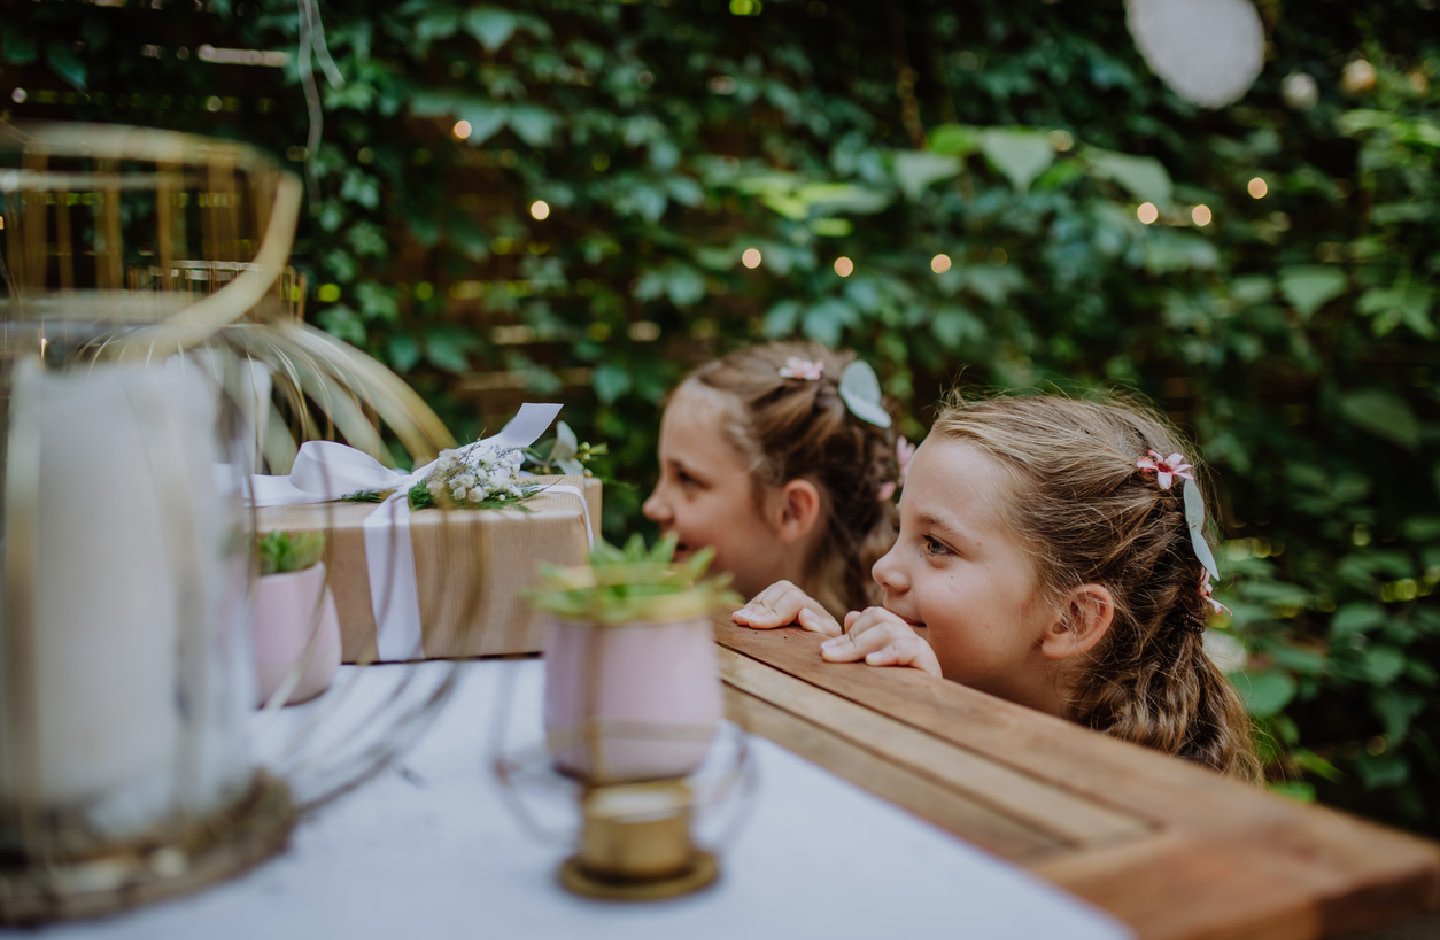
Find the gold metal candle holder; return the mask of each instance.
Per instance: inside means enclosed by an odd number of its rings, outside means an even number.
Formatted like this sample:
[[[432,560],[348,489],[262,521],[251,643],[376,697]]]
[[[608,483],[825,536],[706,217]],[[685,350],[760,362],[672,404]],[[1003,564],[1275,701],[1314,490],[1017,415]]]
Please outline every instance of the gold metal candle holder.
[[[693,795],[685,780],[666,780],[624,784],[601,785],[589,788],[581,799],[583,824],[578,851],[563,862],[558,874],[562,885],[575,893],[592,897],[627,900],[655,900],[684,895],[707,886],[718,877],[718,865],[714,853],[697,848],[692,838]]]

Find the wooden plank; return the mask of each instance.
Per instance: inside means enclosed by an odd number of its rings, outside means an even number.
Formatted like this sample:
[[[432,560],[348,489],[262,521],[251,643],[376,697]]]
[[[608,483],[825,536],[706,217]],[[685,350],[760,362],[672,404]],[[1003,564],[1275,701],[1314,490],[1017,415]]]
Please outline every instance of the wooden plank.
[[[1168,834],[1040,863],[1031,870],[1131,925],[1141,937],[1153,940],[1302,940],[1322,936],[1323,920],[1316,906],[1307,871],[1282,853],[1265,853],[1220,842],[1205,842],[1177,834]]]
[[[734,626],[726,618],[716,622],[717,643],[735,655],[761,663],[794,681],[791,687],[775,680],[763,694],[770,707],[818,715],[817,694],[878,715],[910,730],[906,746],[914,763],[928,758],[930,768],[951,782],[943,791],[973,804],[988,798],[1013,819],[1040,826],[1054,841],[1049,853],[1018,858],[1055,882],[1145,928],[1141,936],[1165,936],[1162,914],[1141,902],[1174,882],[1196,893],[1196,899],[1169,913],[1186,924],[1176,936],[1226,936],[1224,924],[1244,924],[1245,936],[1318,936],[1380,924],[1440,906],[1440,844],[1327,809],[1295,803],[1196,766],[912,670],[825,663],[819,656],[820,637],[797,629],[758,631]],[[887,740],[900,740],[891,724],[858,721],[842,707],[827,706],[845,719],[843,738],[849,748],[887,754]],[[988,763],[980,794],[964,785],[965,762],[949,755],[961,751]],[[1145,853],[1161,851],[1168,839],[1189,847],[1196,861],[1170,860],[1173,876]],[[1106,855],[1105,813],[1146,824],[1127,831],[1119,825],[1110,834],[1110,855]],[[1087,804],[1092,815],[1077,825],[1061,820],[1065,803]],[[1030,779],[1031,786],[998,796],[992,789],[1007,780]],[[825,766],[843,775],[847,751],[836,748]],[[1204,909],[1236,908],[1211,924]],[[1112,867],[1127,851],[1139,854],[1129,867]],[[1135,899],[1126,885],[1149,885]]]
[[[989,808],[990,814],[1001,813],[1037,831],[1048,832],[1053,843],[1064,845],[1103,845],[1153,831],[1154,826],[1135,817],[1077,797],[1031,775],[1021,773],[858,704],[841,699],[740,654],[724,649],[720,651],[720,674],[727,685],[803,719],[854,749],[878,756],[888,764],[911,775],[924,777],[948,791],[949,798]]]
[[[725,688],[725,703],[728,717],[748,731],[781,743],[794,753],[828,769],[849,782],[873,793],[881,793],[894,804],[952,833],[963,833],[968,842],[1008,858],[1024,860],[1047,857],[1065,847],[1046,833],[996,813],[991,806],[969,801],[941,783],[888,761],[883,755],[863,750],[826,729],[733,687]]]

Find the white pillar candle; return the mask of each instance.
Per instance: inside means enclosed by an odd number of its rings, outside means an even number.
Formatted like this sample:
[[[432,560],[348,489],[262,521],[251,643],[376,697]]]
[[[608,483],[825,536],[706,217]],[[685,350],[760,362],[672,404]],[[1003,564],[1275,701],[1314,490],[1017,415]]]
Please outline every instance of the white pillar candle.
[[[22,361],[12,381],[11,425],[38,429],[39,486],[33,497],[37,534],[31,547],[16,542],[9,517],[5,552],[34,551],[32,617],[4,623],[0,646],[0,682],[25,677],[0,698],[0,802],[23,814],[58,814],[101,843],[157,834],[178,818],[226,803],[246,781],[243,730],[249,703],[235,676],[234,567],[234,546],[226,543],[228,518],[214,489],[215,398],[202,374],[113,364],[57,375]],[[34,457],[11,452],[7,465]]]

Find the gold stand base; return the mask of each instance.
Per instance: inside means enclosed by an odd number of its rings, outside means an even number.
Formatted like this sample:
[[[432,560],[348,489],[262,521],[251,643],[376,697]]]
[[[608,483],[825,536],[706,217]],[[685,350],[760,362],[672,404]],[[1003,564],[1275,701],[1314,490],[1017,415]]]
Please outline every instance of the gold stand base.
[[[715,881],[719,869],[714,856],[693,846],[690,834],[693,797],[689,786],[682,780],[654,781],[597,785],[588,789],[580,799],[583,822],[579,851],[561,865],[558,875],[562,887],[582,896],[625,901],[642,901],[674,898],[703,888]]]
[[[288,787],[279,779],[261,772],[247,797],[218,817],[205,820],[166,841],[119,848],[107,855],[79,860],[45,860],[36,864],[0,862],[0,925],[27,925],[112,914],[162,899],[188,893],[234,875],[281,851],[287,844],[296,818]]]
[[[586,871],[577,856],[568,857],[561,865],[557,873],[560,884],[566,889],[581,896],[600,899],[622,901],[647,901],[664,900],[682,896],[709,886],[718,878],[719,868],[715,857],[711,852],[697,851],[692,866],[680,872],[651,880],[615,880],[598,877]]]

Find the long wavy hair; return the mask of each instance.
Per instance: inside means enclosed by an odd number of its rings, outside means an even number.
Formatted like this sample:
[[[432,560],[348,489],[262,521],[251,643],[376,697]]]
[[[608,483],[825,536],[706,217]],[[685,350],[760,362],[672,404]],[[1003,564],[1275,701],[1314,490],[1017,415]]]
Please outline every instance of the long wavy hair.
[[[850,351],[834,351],[814,343],[781,342],[744,348],[699,366],[684,381],[725,393],[736,404],[722,428],[727,442],[747,463],[757,506],[766,490],[796,479],[812,481],[821,497],[820,514],[805,562],[802,588],[836,616],[878,602],[869,570],[894,542],[898,516],[889,494],[897,478],[896,431],[865,422],[850,412],[837,392],[841,372],[856,356]],[[785,377],[780,372],[792,357],[823,364],[819,380]]]
[[[1154,474],[1139,473],[1136,461],[1152,449],[1163,455],[1182,453],[1206,493],[1198,454],[1154,408],[1137,397],[1113,395],[1101,400],[1079,400],[1057,395],[987,397],[968,401],[952,393],[931,431],[933,438],[968,442],[1007,467],[1013,482],[1009,514],[1033,558],[1045,597],[1058,600],[1074,587],[1088,582],[1106,586],[1115,600],[1115,616],[1109,630],[1070,677],[1066,692],[1072,720],[1105,733],[1186,758],[1248,781],[1261,780],[1262,768],[1255,752],[1252,725],[1240,697],[1202,647],[1203,632],[1212,610],[1199,590],[1204,570],[1193,549],[1179,483],[1162,490]]]

